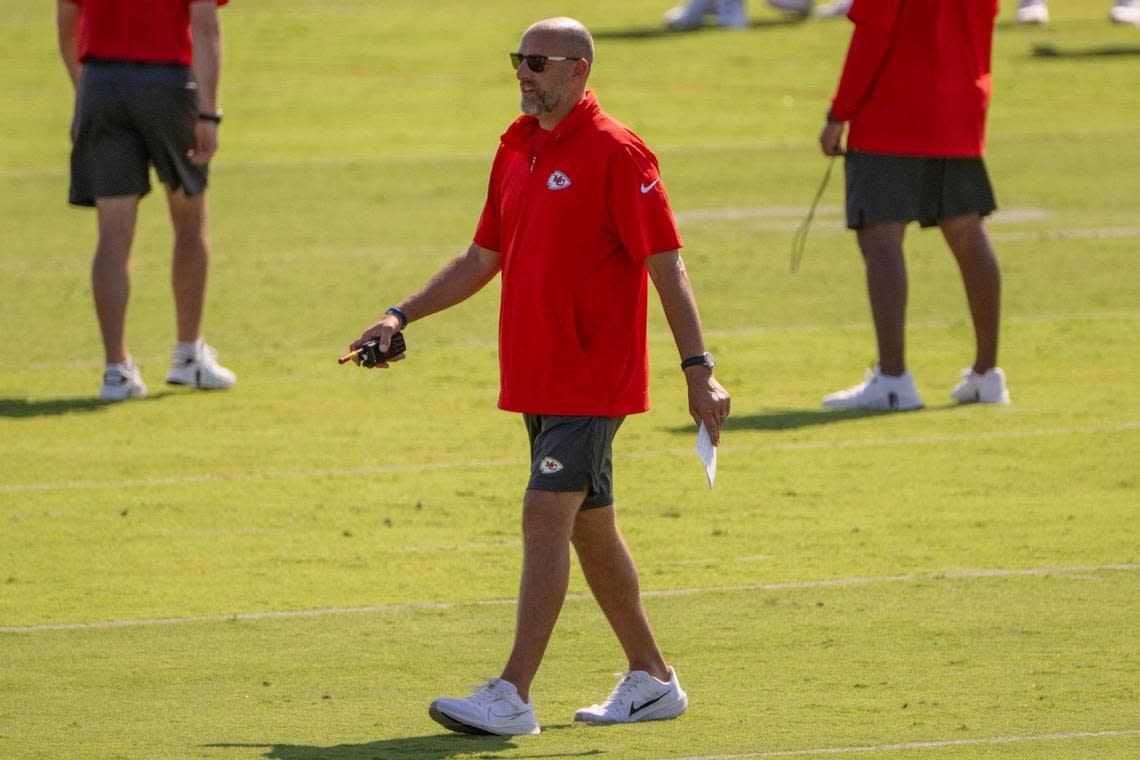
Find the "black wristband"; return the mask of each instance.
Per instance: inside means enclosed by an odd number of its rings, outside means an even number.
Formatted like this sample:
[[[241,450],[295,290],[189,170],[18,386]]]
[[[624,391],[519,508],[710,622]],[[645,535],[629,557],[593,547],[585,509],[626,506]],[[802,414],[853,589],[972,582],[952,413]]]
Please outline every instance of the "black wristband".
[[[199,112],[197,115],[197,119],[201,121],[210,121],[219,124],[222,122],[223,115],[221,110],[213,113],[209,112]]]

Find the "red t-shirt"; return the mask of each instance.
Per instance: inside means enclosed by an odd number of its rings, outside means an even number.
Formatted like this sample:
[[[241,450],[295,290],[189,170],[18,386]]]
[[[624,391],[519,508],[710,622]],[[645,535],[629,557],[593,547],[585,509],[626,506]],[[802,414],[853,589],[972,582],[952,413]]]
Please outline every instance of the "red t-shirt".
[[[618,416],[646,411],[649,407],[646,338],[647,272],[643,262],[647,256],[680,248],[682,244],[660,176],[656,157],[633,132],[601,111],[591,91],[546,138],[536,155],[532,153],[538,119],[523,115],[504,133],[491,170],[487,199],[473,240],[478,246],[501,253],[502,290],[499,327],[500,409],[534,414]]]
[[[856,24],[839,87],[831,108],[834,117],[851,123],[847,144],[851,150],[902,155],[945,157],[974,157],[983,155],[986,116],[991,90],[991,56],[994,21],[998,11],[998,0],[855,0],[847,16]]]
[[[79,37],[79,61],[85,61],[91,57],[115,60],[155,63],[174,63],[190,66],[192,61],[192,45],[189,12],[189,5],[207,0],[67,0],[81,7],[81,17]],[[215,0],[219,7],[225,5],[229,0]]]

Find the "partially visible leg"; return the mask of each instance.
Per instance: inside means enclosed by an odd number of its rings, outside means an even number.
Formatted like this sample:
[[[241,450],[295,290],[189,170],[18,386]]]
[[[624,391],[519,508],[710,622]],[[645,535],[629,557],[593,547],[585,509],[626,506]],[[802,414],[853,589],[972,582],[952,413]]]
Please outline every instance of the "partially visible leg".
[[[907,300],[907,276],[902,245],[906,225],[900,221],[867,225],[857,231],[857,240],[865,261],[868,292],[877,339],[880,372],[889,376],[902,376],[905,372],[905,319]]]
[[[578,511],[573,528],[572,541],[584,574],[593,594],[615,633],[627,657],[630,671],[644,671],[662,681],[669,681],[668,669],[652,633],[640,596],[639,576],[631,554],[616,524],[616,509],[612,506]]]
[[[189,343],[196,341],[200,337],[210,253],[207,231],[207,209],[205,192],[194,196],[187,196],[183,190],[171,191],[167,186],[167,195],[174,236],[172,268],[172,282],[177,318],[177,333],[179,341]]]
[[[136,222],[140,195],[126,195],[96,198],[98,240],[92,266],[92,288],[105,351],[105,363],[112,364],[125,362],[129,356],[125,342],[125,320],[130,291],[129,258]]]
[[[999,264],[986,232],[982,219],[978,214],[966,214],[938,222],[943,234],[959,266],[966,292],[976,336],[976,356],[972,370],[981,375],[997,365],[1001,291],[1001,277]]]
[[[559,492],[528,489],[524,498],[522,521],[524,550],[523,570],[520,584],[515,641],[501,678],[513,684],[524,702],[529,701],[529,688],[541,662],[566,595],[569,579],[569,543],[577,512],[586,492]]]

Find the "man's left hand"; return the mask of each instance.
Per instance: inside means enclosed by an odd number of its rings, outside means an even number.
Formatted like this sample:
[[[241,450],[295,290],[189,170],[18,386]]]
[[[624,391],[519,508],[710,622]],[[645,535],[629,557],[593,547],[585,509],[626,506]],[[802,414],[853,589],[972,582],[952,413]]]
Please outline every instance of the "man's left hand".
[[[699,365],[685,369],[688,388],[689,411],[698,427],[703,422],[714,446],[719,444],[720,429],[730,412],[731,400],[729,394],[713,375],[710,369]]]
[[[207,164],[218,148],[218,126],[216,122],[201,119],[196,122],[195,131],[195,147],[187,151],[187,156],[193,164],[202,166]]]

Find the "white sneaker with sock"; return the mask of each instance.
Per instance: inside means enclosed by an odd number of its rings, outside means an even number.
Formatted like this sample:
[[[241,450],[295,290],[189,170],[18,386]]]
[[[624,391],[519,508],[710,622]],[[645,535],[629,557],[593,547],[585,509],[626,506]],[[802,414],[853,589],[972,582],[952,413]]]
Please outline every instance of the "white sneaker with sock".
[[[1117,0],[1116,4],[1110,9],[1109,16],[1111,22],[1136,26],[1140,26],[1140,0]]]
[[[115,401],[121,401],[130,398],[146,398],[148,391],[137,368],[129,358],[125,363],[106,364],[98,397],[100,400]]]
[[[883,375],[877,365],[873,370],[868,370],[864,382],[850,388],[827,395],[822,400],[822,407],[840,409],[859,409],[893,411],[908,411],[922,408],[924,404],[919,396],[914,378],[909,371],[900,376]]]
[[[665,15],[665,23],[668,28],[678,31],[694,30],[700,28],[703,23],[704,16],[714,13],[716,9],[716,0],[690,0],[684,4],[670,9]]]
[[[717,22],[720,27],[730,28],[745,29],[750,26],[750,19],[748,15],[744,0],[719,0],[717,11]]]
[[[817,16],[823,18],[833,18],[845,16],[849,12],[853,0],[836,0],[836,1],[819,8],[816,13]]]
[[[1049,11],[1045,0],[1021,0],[1015,15],[1016,23],[1025,24],[1036,24],[1043,25],[1049,23]]]
[[[167,384],[178,385],[189,385],[204,389],[228,389],[236,383],[236,375],[232,371],[218,364],[216,351],[201,338],[194,344],[179,343],[173,351],[171,367],[166,379]]]
[[[474,734],[519,735],[539,734],[541,730],[530,702],[525,703],[520,699],[516,687],[508,681],[497,679],[489,679],[466,698],[440,698],[433,701],[429,707],[429,716],[444,727],[455,732]]]
[[[963,379],[950,393],[951,398],[960,403],[991,403],[1010,404],[1010,395],[1006,386],[1004,370],[994,367],[981,374],[976,373],[970,368],[963,370],[961,374]]]
[[[576,721],[600,724],[611,724],[676,718],[686,711],[688,703],[687,695],[681,688],[675,671],[669,667],[669,681],[663,682],[643,671],[631,671],[624,676],[602,705],[597,704],[578,710],[575,715]]]

